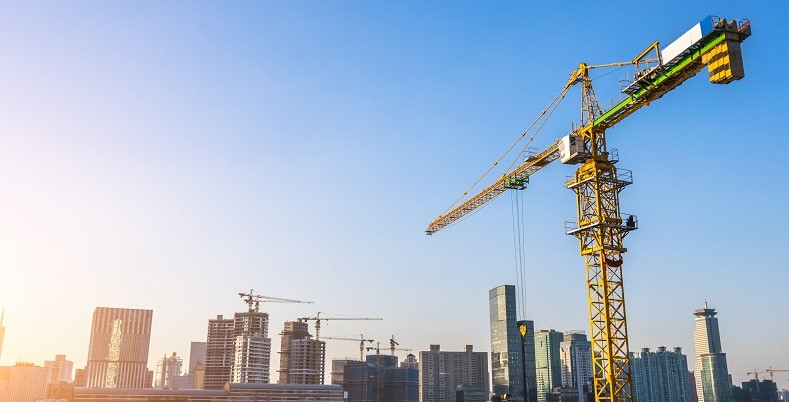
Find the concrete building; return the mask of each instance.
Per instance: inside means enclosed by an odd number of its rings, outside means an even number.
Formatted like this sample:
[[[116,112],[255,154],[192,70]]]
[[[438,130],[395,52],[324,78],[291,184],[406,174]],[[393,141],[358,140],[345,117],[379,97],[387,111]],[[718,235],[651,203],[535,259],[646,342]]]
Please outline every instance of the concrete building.
[[[49,371],[48,384],[56,384],[62,381],[67,382],[72,382],[73,362],[65,359],[65,355],[56,355],[54,360],[50,361],[45,361],[44,365]]]
[[[196,389],[205,389],[205,368],[202,362],[198,361],[195,367],[193,374],[193,384],[191,388]]]
[[[523,340],[518,328],[518,323],[516,315],[516,300],[515,287],[511,285],[502,285],[489,290],[490,327],[491,335],[491,359],[492,391],[495,396],[509,395],[509,400],[515,402],[525,402],[524,387],[524,362],[522,358]],[[528,331],[526,336],[534,332]]]
[[[4,366],[0,367],[0,402],[33,402],[37,399],[43,399],[46,395],[49,370],[46,367],[36,366],[31,363],[18,363],[13,366]]]
[[[463,385],[459,385],[455,391],[455,398],[456,402],[485,402],[489,400],[489,391],[486,391],[478,387],[467,387]]]
[[[715,309],[710,309],[705,301],[704,308],[695,310],[694,346],[696,353],[694,372],[698,398],[698,402],[723,402],[727,401],[731,384],[726,357],[722,350],[718,322]]]
[[[222,389],[225,383],[268,383],[269,379],[271,348],[271,340],[268,336],[268,314],[251,309],[251,311],[236,313],[233,319],[225,319],[220,315],[215,319],[209,320],[206,349],[204,384],[205,389]]]
[[[190,347],[190,351],[188,371],[190,373],[194,372],[196,366],[198,362],[204,365],[206,360],[207,342],[191,342]]]
[[[578,393],[578,389],[575,387],[558,387],[549,392],[545,394],[547,402],[579,402],[579,401],[582,396],[583,395]]]
[[[271,348],[271,340],[268,336],[268,314],[257,311],[250,311],[242,313],[236,313],[234,319],[234,356],[231,379],[233,383],[269,383]]]
[[[73,395],[74,383],[61,381],[62,382],[48,384],[46,392],[46,400],[57,401],[65,401],[67,402],[73,400]]]
[[[94,310],[88,355],[87,374],[87,386],[94,388],[139,388],[145,385],[151,330],[152,310],[98,307]]]
[[[440,351],[440,345],[430,345],[430,350],[419,352],[419,362],[420,366],[419,375],[420,402],[456,402],[458,386],[465,392],[464,398],[468,399],[475,391],[482,391],[487,398],[489,391],[488,355],[484,352],[473,352],[473,345],[466,345],[463,352]]]
[[[186,384],[184,388],[194,389],[198,388],[195,383],[196,368],[199,364],[203,369],[203,375],[204,373],[204,368],[206,357],[207,342],[191,342],[190,346],[190,350],[188,370],[185,377]]]
[[[235,339],[234,336],[234,319],[225,319],[222,315],[218,315],[215,319],[209,319],[208,326],[206,349],[204,381],[203,385],[204,389],[222,389],[225,383],[231,382],[231,376],[235,349],[234,348]]]
[[[415,402],[419,400],[419,370],[412,368],[404,368],[398,367],[397,356],[375,354],[366,356],[366,362],[361,362],[349,360],[345,361],[342,387],[347,393],[347,402]]]
[[[87,370],[84,368],[81,369],[79,368],[75,370],[74,381],[75,388],[76,387],[87,387]]]
[[[651,352],[649,348],[645,348],[640,352],[631,352],[630,356],[632,377],[633,393],[636,401],[643,402],[696,402],[691,400],[690,384],[688,380],[687,357],[681,352],[681,348],[677,347],[670,351],[663,347],[658,347],[656,352]]]
[[[564,339],[564,333],[552,330],[540,330],[535,335],[536,378],[537,398],[538,402],[546,402],[548,393],[562,386],[562,369],[560,356],[561,344]]]
[[[751,399],[749,402],[759,401],[757,402],[775,402],[779,401],[778,396],[778,389],[776,383],[771,380],[761,380],[753,379],[746,382],[742,382],[742,389],[747,391],[751,395]]]
[[[419,362],[416,357],[416,356],[410,353],[406,356],[406,359],[401,362],[400,365],[401,368],[410,368],[419,369]]]
[[[178,377],[181,377],[181,374],[183,363],[182,359],[174,351],[171,356],[164,355],[157,363],[154,375],[154,379],[153,388],[183,388],[184,383],[176,384]]]
[[[335,385],[308,385],[248,383],[242,384],[229,383],[220,390],[206,390],[184,389],[179,390],[161,389],[103,389],[75,388],[73,402],[126,402],[145,402],[156,401],[179,402],[286,402],[303,401],[326,402],[344,402],[342,388]]]
[[[590,383],[593,376],[591,355],[591,343],[583,332],[572,332],[564,335],[564,339],[560,344],[561,382],[563,388],[576,388],[579,402],[587,402],[585,395],[584,386]]]
[[[299,321],[285,322],[281,340],[279,383],[286,384],[322,384],[325,370],[325,342],[312,339],[312,335],[308,331],[308,323]]]

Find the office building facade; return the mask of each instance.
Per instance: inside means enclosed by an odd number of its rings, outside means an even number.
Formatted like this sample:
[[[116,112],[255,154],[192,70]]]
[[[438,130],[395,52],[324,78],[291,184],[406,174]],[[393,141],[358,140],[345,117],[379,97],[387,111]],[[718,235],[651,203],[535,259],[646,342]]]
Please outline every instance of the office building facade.
[[[591,343],[583,332],[576,332],[574,333],[566,333],[563,340],[560,344],[561,378],[561,383],[563,388],[576,388],[578,395],[579,402],[595,402],[586,400],[585,395],[584,386],[590,383],[593,376],[591,353]]]
[[[731,385],[728,370],[726,356],[722,349],[716,309],[710,309],[705,301],[704,308],[695,310],[694,344],[696,355],[694,372],[698,398],[698,402],[722,402],[727,401]]]
[[[501,285],[489,290],[490,329],[491,333],[491,368],[493,394],[498,396],[509,395],[509,401],[521,402],[525,401],[524,388],[524,375],[523,362],[521,357],[523,341],[517,325],[516,308],[516,294],[514,285]]]
[[[554,389],[562,386],[562,371],[560,354],[561,344],[564,339],[564,333],[552,329],[550,330],[540,330],[535,335],[536,378],[537,398],[538,402],[545,402],[549,393]]]
[[[164,355],[157,363],[154,375],[153,386],[155,388],[184,388],[179,381],[181,376],[183,361],[174,351],[171,356]]]
[[[45,361],[44,365],[49,371],[48,384],[56,384],[60,382],[72,382],[73,362],[66,359],[66,355],[56,355],[54,360],[50,361]]]
[[[466,345],[463,352],[440,351],[440,345],[430,345],[430,350],[419,352],[420,378],[419,386],[420,394],[420,402],[457,402],[457,387],[463,388],[465,395],[472,395],[474,390],[482,392],[487,396],[489,391],[488,355],[484,352],[473,352],[473,345]]]
[[[633,392],[636,400],[640,402],[697,402],[691,400],[690,385],[688,371],[687,357],[681,352],[681,348],[677,347],[670,351],[663,347],[658,347],[654,353],[649,348],[645,348],[638,352],[631,352],[631,365]]]
[[[343,382],[342,387],[347,393],[347,402],[415,402],[419,400],[419,369],[404,367],[398,367],[398,360],[396,356],[375,354],[366,356],[366,362],[346,360],[344,364]]]
[[[88,355],[87,374],[87,386],[94,388],[142,388],[146,384],[147,364],[151,331],[152,310],[98,307],[94,310]]]
[[[43,399],[46,395],[49,370],[44,367],[34,365],[30,363],[18,363],[13,366],[6,366],[0,367],[0,402],[32,402],[38,399]]]

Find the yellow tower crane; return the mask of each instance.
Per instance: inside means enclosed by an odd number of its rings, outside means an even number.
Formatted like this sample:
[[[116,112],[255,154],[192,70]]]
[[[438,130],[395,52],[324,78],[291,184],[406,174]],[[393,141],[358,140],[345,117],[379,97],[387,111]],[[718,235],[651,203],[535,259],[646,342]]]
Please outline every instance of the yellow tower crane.
[[[321,321],[334,320],[384,320],[381,318],[353,317],[329,317],[321,316],[321,312],[319,312],[313,317],[306,317],[298,318],[298,322],[315,321],[315,340],[320,342],[320,335]],[[325,368],[325,360],[324,362],[325,356],[320,357],[316,353],[316,364],[320,369],[320,383],[324,384]]]
[[[529,156],[521,165],[504,174],[492,184],[459,205],[454,205],[428,225],[425,233],[432,234],[456,222],[509,189],[525,190],[530,176],[557,159],[564,163],[581,165],[564,185],[576,194],[578,223],[567,228],[567,234],[576,236],[580,244],[580,252],[585,261],[593,363],[595,400],[599,402],[633,402],[622,269],[622,254],[626,252],[622,239],[638,226],[636,216],[620,214],[619,192],[633,181],[631,171],[616,169],[618,156],[608,149],[605,134],[607,130],[637,110],[662,97],[707,66],[711,83],[725,84],[745,77],[739,44],[751,34],[750,22],[746,20],[729,20],[708,16],[666,47],[661,48],[658,42],[653,43],[631,61],[595,66],[580,63],[560,93],[538,119],[547,119],[546,112],[557,105],[574,85],[581,84],[582,109],[580,126],[542,151]],[[636,72],[622,92],[625,97],[608,110],[601,109],[592,86],[589,70],[594,68],[635,64]],[[655,58],[646,58],[654,52]]]
[[[249,312],[259,312],[260,302],[288,303],[297,303],[312,304],[312,301],[303,301],[256,294],[254,294],[254,290],[250,289],[249,293],[239,292],[238,295],[248,304]]]
[[[779,372],[789,372],[789,370],[783,369],[774,369],[771,367],[767,369],[764,370],[770,375],[770,380],[774,382],[774,373]]]
[[[359,342],[360,348],[360,357],[359,361],[364,361],[365,342],[371,343],[375,340],[365,338],[363,334],[360,334],[360,338],[333,337],[325,337],[321,339],[335,340],[339,340],[354,341]]]

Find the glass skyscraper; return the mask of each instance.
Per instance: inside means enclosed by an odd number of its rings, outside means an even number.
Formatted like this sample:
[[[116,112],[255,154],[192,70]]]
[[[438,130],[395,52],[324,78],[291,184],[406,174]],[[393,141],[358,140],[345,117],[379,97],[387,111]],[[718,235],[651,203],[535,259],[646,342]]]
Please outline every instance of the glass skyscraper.
[[[704,308],[695,310],[694,344],[696,352],[696,358],[694,370],[698,398],[699,402],[723,402],[728,400],[728,395],[731,384],[729,379],[726,356],[722,351],[718,322],[715,309],[710,309],[705,301]]]
[[[562,376],[560,352],[561,344],[564,339],[564,333],[553,330],[541,330],[535,336],[536,378],[537,376],[537,400],[540,402],[545,402],[549,393],[555,388],[562,386]]]
[[[493,394],[500,396],[508,393],[510,401],[526,401],[524,393],[524,360],[521,356],[525,347],[526,378],[530,391],[529,402],[535,402],[536,391],[534,391],[535,382],[534,365],[534,344],[533,323],[529,321],[518,321],[516,314],[516,294],[514,285],[502,285],[489,290],[489,297],[491,342],[491,369],[493,389]],[[526,327],[526,336],[522,337],[519,329],[520,323]]]

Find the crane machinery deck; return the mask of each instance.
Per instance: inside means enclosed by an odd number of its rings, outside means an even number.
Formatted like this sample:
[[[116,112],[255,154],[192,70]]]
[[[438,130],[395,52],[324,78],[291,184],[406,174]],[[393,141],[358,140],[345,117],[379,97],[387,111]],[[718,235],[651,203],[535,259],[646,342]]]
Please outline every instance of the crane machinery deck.
[[[585,259],[594,381],[593,391],[597,402],[633,402],[622,268],[622,256],[627,250],[622,239],[639,225],[636,216],[620,214],[619,195],[623,188],[632,183],[632,172],[614,167],[618,159],[607,147],[605,132],[637,110],[662,97],[707,66],[711,83],[726,84],[744,77],[740,43],[751,34],[750,22],[746,20],[728,20],[709,15],[667,46],[661,48],[659,42],[655,42],[630,61],[600,65],[579,64],[554,102],[562,100],[571,87],[581,83],[581,125],[540,152],[529,156],[525,161],[458,206],[454,205],[430,223],[425,232],[430,235],[456,222],[509,189],[525,190],[530,176],[556,160],[566,164],[581,164],[576,173],[563,183],[576,194],[577,223],[565,226],[567,234],[579,238],[581,256]],[[634,65],[637,71],[622,90],[624,98],[607,110],[602,110],[597,100],[589,73],[592,68]]]

